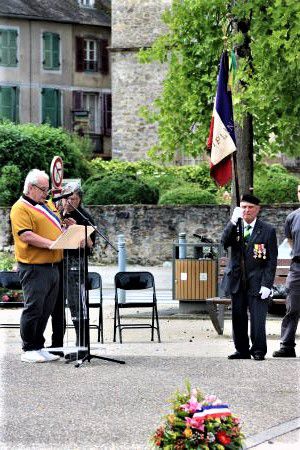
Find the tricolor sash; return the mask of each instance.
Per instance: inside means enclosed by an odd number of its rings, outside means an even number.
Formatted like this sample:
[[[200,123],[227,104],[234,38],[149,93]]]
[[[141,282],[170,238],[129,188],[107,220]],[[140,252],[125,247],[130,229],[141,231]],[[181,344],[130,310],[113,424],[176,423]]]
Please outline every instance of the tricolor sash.
[[[32,204],[22,197],[20,199],[27,207],[32,209],[41,214],[45,217],[56,227],[61,231],[62,231],[62,229],[59,217],[44,204],[38,204],[34,205]]]

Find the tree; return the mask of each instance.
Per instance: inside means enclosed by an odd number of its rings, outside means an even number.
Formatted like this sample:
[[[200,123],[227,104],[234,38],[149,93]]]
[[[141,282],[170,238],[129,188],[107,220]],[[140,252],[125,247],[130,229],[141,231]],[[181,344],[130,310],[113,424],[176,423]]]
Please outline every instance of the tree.
[[[235,48],[236,53],[240,56],[233,95],[235,119],[241,128],[240,141],[247,139],[243,134],[243,128],[253,126],[253,149],[258,159],[267,154],[281,152],[293,155],[299,154],[299,128],[298,121],[300,104],[299,99],[299,51],[300,3],[296,0],[237,0],[229,2],[224,0],[174,0],[171,8],[164,14],[163,18],[169,29],[167,34],[157,39],[151,48],[141,52],[140,59],[143,63],[155,60],[168,64],[168,72],[164,82],[163,93],[154,103],[151,108],[143,109],[145,119],[158,124],[159,144],[151,150],[151,155],[170,162],[176,153],[189,154],[195,157],[204,152],[216,88],[216,78],[220,56],[224,47]],[[238,167],[252,167],[252,161],[247,161],[248,155],[241,146],[239,156],[241,161]]]

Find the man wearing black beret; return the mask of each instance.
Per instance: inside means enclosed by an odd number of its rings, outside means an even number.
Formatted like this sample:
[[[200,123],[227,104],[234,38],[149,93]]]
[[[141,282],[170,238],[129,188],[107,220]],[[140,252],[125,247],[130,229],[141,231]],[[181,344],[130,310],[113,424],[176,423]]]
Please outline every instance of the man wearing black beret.
[[[231,256],[229,264],[225,270],[222,285],[225,295],[230,295],[232,299],[232,318],[233,336],[236,352],[228,356],[229,359],[251,359],[251,354],[255,360],[263,360],[267,352],[266,331],[266,319],[268,308],[268,301],[275,276],[277,261],[277,242],[275,229],[269,224],[257,218],[260,208],[260,200],[252,194],[246,194],[242,196],[240,207],[234,209],[231,219],[226,226],[222,236],[222,242],[225,249],[231,248]],[[243,237],[239,235],[238,219],[242,220]],[[251,348],[248,333],[248,308],[250,313],[250,328]]]

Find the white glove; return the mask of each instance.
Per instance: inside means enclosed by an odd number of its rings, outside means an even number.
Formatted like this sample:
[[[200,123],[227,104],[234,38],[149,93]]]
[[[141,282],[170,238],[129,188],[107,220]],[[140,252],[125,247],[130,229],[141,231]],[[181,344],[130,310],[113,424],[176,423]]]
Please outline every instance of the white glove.
[[[269,288],[262,286],[261,287],[261,288],[259,292],[260,295],[261,293],[261,299],[263,300],[267,299],[270,295],[271,294],[271,290]]]
[[[231,218],[231,222],[235,225],[236,225],[239,218],[243,218],[243,209],[240,207],[235,207],[233,211],[233,213]]]

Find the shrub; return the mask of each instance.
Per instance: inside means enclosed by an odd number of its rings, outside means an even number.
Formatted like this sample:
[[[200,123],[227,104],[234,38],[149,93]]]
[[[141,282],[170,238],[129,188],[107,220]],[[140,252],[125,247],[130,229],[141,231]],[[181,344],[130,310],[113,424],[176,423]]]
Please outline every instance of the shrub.
[[[20,192],[21,188],[21,173],[19,168],[15,165],[7,165],[2,168],[1,172],[0,181],[0,206],[9,206],[15,201],[16,197],[16,192]]]
[[[142,180],[147,184],[152,187],[157,189],[159,192],[160,196],[167,191],[171,190],[183,185],[186,185],[186,183],[182,178],[174,176],[173,174],[167,173],[163,173],[165,174],[150,175],[146,175],[141,177]]]
[[[182,166],[166,165],[155,163],[149,160],[142,160],[134,162],[129,162],[117,160],[108,161],[104,161],[100,159],[95,159],[90,162],[91,171],[95,174],[102,172],[135,174],[139,176],[170,174],[176,176],[181,176],[184,180],[201,184],[203,182],[208,185],[215,185],[210,177],[209,168],[208,164],[205,162],[192,166]]]
[[[272,204],[273,203],[282,203],[297,202],[297,186],[299,183],[299,179],[289,173],[283,166],[276,164],[269,166],[265,164],[261,164],[256,167],[254,178],[254,192],[260,199],[262,203]]]
[[[14,265],[16,262],[14,256],[10,253],[4,252],[0,252],[0,270],[3,271],[10,271],[13,269]]]
[[[141,180],[134,176],[130,176],[122,174],[110,174],[103,176],[97,176],[89,178],[83,187],[85,194],[85,204],[98,204],[102,205],[113,204],[157,204],[159,195],[158,190],[149,186]]]
[[[0,167],[10,166],[14,166],[19,169],[21,176],[21,181],[19,189],[11,190],[12,203],[20,196],[23,180],[30,169],[37,168],[49,172],[51,162],[53,157],[57,155],[62,157],[64,164],[64,173],[65,177],[75,178],[80,177],[85,179],[90,175],[88,163],[88,159],[91,155],[91,146],[88,140],[69,133],[61,128],[54,128],[47,125],[24,124],[16,125],[9,122],[2,122],[0,125]]]
[[[194,185],[191,183],[188,185],[180,186],[172,190],[166,192],[160,197],[159,204],[162,205],[179,205],[188,204],[192,205],[207,204],[217,204],[216,196],[212,193],[206,190],[201,189],[196,185]]]
[[[210,176],[209,167],[206,162],[193,166],[167,166],[158,164],[148,160],[142,160],[135,162],[127,162],[115,160],[111,161],[104,161],[97,159],[90,162],[90,166],[92,173],[99,176],[103,176],[108,173],[113,174],[130,174],[135,175],[148,184],[159,189],[160,193],[162,193],[171,188],[188,183],[195,183],[200,187],[213,193],[217,193],[217,187]]]

